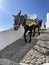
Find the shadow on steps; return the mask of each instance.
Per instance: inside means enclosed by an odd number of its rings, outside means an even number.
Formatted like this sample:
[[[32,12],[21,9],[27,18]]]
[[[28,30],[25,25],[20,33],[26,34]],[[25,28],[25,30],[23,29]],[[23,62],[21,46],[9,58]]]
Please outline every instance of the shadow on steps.
[[[31,43],[29,43],[25,44],[24,39],[20,39],[16,41],[12,44],[8,46],[1,51],[0,52],[0,58],[5,58],[9,59],[13,61],[19,62],[27,53],[31,48],[33,44],[33,47],[37,42],[39,40],[33,39]],[[33,41],[37,40],[36,41],[36,42]]]

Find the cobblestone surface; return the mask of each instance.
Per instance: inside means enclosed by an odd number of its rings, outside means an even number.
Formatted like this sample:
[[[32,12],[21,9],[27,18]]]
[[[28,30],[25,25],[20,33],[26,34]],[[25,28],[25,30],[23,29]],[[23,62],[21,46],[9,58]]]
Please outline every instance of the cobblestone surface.
[[[49,63],[49,35],[47,34],[43,34],[37,37],[38,41],[36,44],[37,45],[32,46],[31,50],[26,54],[26,56],[22,57],[24,58],[20,60],[20,62],[27,63],[29,65],[42,65],[44,63]]]
[[[32,37],[32,42],[30,43],[25,44],[24,41],[24,39],[21,39],[15,42],[13,42],[15,43],[11,45],[6,47],[6,48],[1,51],[0,52],[0,58],[4,58],[9,59],[13,61],[17,61],[15,60],[18,59],[20,64],[22,63],[22,65],[23,65],[24,62],[24,65],[26,64],[31,65],[42,65],[44,63],[49,63],[49,32],[48,34],[44,33],[44,34],[39,35],[41,36],[36,35],[35,37]],[[27,53],[26,50],[30,52]],[[23,57],[23,53],[25,56]],[[30,50],[27,49],[31,48],[30,49]],[[22,58],[20,57],[21,55],[22,57]],[[26,52],[27,54],[25,54]],[[20,58],[21,58],[21,59],[20,60]]]

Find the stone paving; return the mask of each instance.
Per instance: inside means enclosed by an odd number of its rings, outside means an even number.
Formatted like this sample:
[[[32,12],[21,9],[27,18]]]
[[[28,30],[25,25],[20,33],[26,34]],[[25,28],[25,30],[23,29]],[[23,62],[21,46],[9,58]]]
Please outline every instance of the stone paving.
[[[45,63],[49,63],[49,34],[43,34],[37,37],[38,41],[36,44],[37,45],[32,46],[31,50],[25,55],[27,56],[22,57],[24,58],[20,60],[20,62],[27,63],[29,65],[41,65]]]
[[[8,46],[2,50],[0,52],[0,58],[4,58],[9,59],[13,61],[19,62],[19,59],[20,61],[23,57],[24,56],[25,56],[27,52],[31,49],[32,45],[35,45],[37,41],[36,39],[33,39],[31,43],[25,43],[23,37],[21,37],[23,38],[16,41],[12,44]],[[35,42],[33,41],[36,40]],[[32,42],[33,42],[33,43],[32,44]]]
[[[30,43],[25,44],[24,39],[23,38],[16,41],[12,44],[8,46],[1,51],[0,52],[0,58],[6,59],[5,58],[13,61],[14,62],[20,63],[17,65],[20,65],[20,64],[23,65],[27,64],[28,65],[42,65],[44,63],[49,63],[49,33],[47,34],[41,34],[40,36],[36,35],[35,37],[32,37],[32,42]],[[14,64],[16,65],[18,64]],[[21,42],[21,43],[20,44],[20,42]]]

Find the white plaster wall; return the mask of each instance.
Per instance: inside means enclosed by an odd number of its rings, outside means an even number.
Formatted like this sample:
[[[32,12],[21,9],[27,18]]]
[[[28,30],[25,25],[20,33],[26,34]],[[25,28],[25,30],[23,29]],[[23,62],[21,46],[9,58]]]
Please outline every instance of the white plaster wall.
[[[46,28],[49,28],[49,11],[46,16]]]
[[[15,31],[16,30],[11,29],[1,32],[0,33],[0,50],[1,50],[7,46],[11,44],[13,44],[11,43],[19,39],[23,36],[24,30],[22,26],[20,26],[19,30]]]

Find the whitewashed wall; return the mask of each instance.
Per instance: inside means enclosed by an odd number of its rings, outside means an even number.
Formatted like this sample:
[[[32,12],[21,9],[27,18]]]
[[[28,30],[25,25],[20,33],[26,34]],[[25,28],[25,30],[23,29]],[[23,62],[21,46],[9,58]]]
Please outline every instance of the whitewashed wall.
[[[46,28],[49,28],[49,11],[46,16]]]
[[[7,30],[2,32],[0,32],[0,50],[1,50],[7,46],[11,44],[13,44],[11,43],[19,39],[23,36],[24,30],[22,26],[21,25],[18,31],[16,31],[12,29]]]

